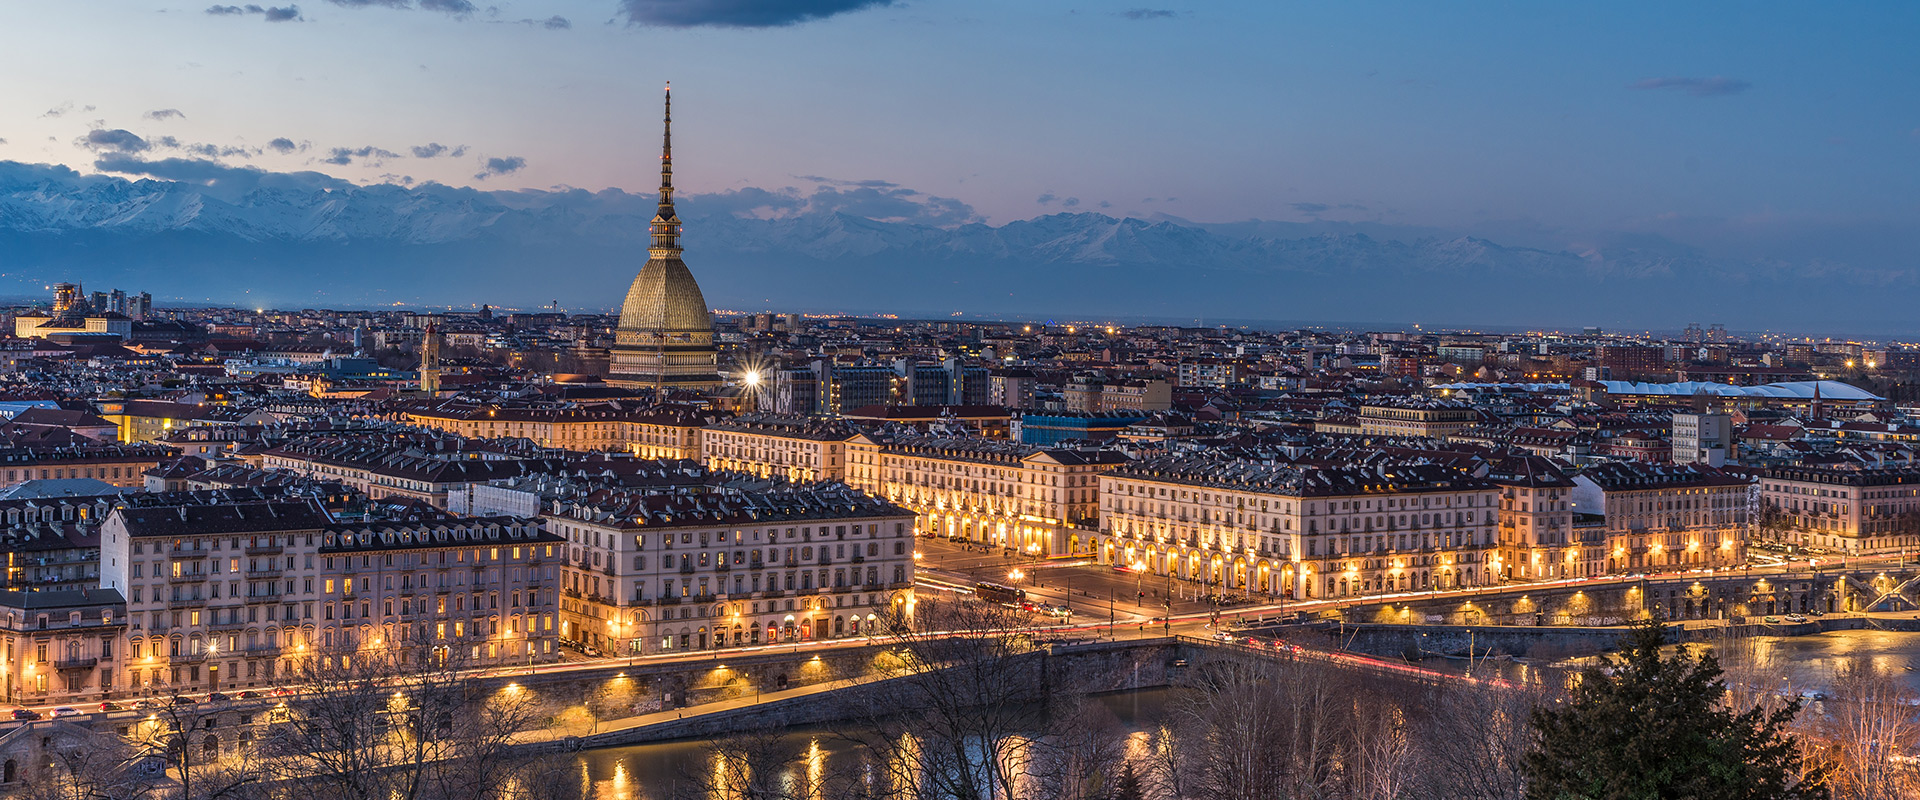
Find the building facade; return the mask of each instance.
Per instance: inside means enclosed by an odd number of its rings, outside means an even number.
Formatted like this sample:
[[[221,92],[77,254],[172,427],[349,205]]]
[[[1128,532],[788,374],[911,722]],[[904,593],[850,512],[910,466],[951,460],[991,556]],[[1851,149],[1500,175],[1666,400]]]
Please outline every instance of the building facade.
[[[545,524],[567,540],[566,569],[562,576],[563,637],[593,650],[640,654],[783,643],[879,634],[898,615],[910,615],[913,603],[913,518],[909,511],[837,485],[752,491],[693,491],[685,487],[664,491],[601,489],[579,497],[549,499]]]
[[[1493,482],[1438,465],[1333,468],[1293,467],[1189,455],[1147,460],[1112,471],[1100,479],[1101,521],[1096,553],[1101,562],[1141,572],[1203,583],[1224,591],[1303,599],[1353,596],[1379,592],[1458,588],[1493,584],[1502,571],[1496,534],[1499,492]]]
[[[1098,524],[1098,476],[1127,462],[1127,457],[1115,451],[1047,448],[979,438],[880,432],[860,434],[848,442],[848,484],[918,513],[918,533],[985,544],[1033,556],[1092,552],[1091,530]]]

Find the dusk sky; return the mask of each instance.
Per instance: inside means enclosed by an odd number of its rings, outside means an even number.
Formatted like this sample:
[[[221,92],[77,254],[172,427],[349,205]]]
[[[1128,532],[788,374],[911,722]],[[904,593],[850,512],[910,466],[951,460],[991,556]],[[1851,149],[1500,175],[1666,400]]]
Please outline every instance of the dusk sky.
[[[652,190],[662,83],[676,87],[678,182],[686,193],[789,187],[861,210],[895,198],[952,198],[924,212],[929,222],[1008,221],[1066,209],[1204,221],[1341,219],[1443,227],[1523,239],[1530,230],[1566,239],[1589,232],[1655,233],[1723,248],[1903,248],[1920,210],[1913,190],[1920,175],[1920,7],[1907,3],[1552,4],[792,0],[515,0],[307,0],[292,6],[91,0],[0,4],[0,160],[61,163],[91,173],[102,158],[131,178],[145,160],[206,159],[276,171],[313,170],[359,182],[432,181],[494,189],[568,187]]]

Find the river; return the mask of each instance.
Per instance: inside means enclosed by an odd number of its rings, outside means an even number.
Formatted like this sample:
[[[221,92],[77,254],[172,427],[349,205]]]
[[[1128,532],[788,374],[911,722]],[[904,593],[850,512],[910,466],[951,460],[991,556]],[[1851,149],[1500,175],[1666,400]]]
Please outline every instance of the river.
[[[1850,661],[1860,660],[1876,671],[1895,677],[1916,693],[1920,693],[1920,633],[1856,630],[1795,637],[1759,637],[1742,640],[1740,657],[1749,660],[1740,674],[1764,677],[1794,691],[1824,690],[1831,678]],[[699,742],[672,742],[588,751],[577,756],[578,778],[593,800],[688,800],[700,770],[711,769],[707,747]],[[852,747],[824,729],[791,730],[783,739],[793,756],[788,768],[795,780],[804,778],[803,772],[829,771],[838,759],[848,758]],[[1109,695],[1102,699],[1125,726],[1138,730],[1159,719],[1167,694],[1163,689]],[[1506,677],[1523,681],[1538,680],[1525,665],[1496,665]],[[1461,669],[1464,665],[1427,662],[1434,667]]]
[[[697,777],[701,770],[712,769],[710,752],[703,742],[691,741],[661,743],[594,750],[579,754],[578,773],[585,796],[597,800],[691,800],[703,782]],[[824,728],[795,728],[782,738],[792,757],[786,768],[786,780],[802,781],[808,772],[817,775],[832,772],[837,760],[849,758],[854,747]],[[1161,688],[1106,695],[1098,699],[1116,715],[1124,727],[1138,731],[1160,718],[1168,692]]]

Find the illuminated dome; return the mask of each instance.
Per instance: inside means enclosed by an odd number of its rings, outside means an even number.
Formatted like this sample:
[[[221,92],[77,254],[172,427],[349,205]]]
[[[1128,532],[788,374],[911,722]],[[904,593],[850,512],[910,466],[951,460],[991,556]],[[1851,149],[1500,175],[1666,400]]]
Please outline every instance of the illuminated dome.
[[[663,137],[661,189],[658,211],[650,223],[651,241],[649,258],[630,286],[623,303],[610,355],[608,383],[618,386],[651,387],[661,394],[668,390],[709,390],[721,386],[711,319],[702,292],[684,262],[679,241],[680,223],[674,208],[671,175],[670,93]]]
[[[680,257],[650,259],[634,279],[625,297],[618,323],[618,329],[632,331],[709,331],[713,328],[710,315],[699,286]]]

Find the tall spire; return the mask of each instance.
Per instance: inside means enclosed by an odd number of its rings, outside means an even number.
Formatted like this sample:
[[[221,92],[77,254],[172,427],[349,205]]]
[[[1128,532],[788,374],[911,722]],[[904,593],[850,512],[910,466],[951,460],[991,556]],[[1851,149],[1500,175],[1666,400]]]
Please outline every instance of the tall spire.
[[[669,81],[667,85],[665,100],[665,115],[663,121],[663,149],[661,159],[661,179],[659,207],[651,226],[653,257],[664,257],[679,253],[681,249],[678,244],[679,222],[673,203],[671,144],[671,98]]]

